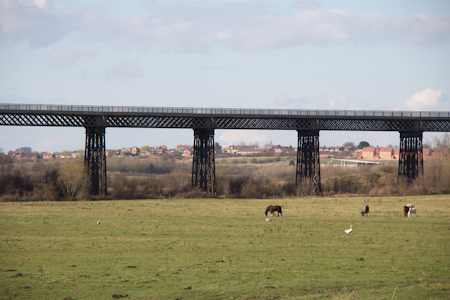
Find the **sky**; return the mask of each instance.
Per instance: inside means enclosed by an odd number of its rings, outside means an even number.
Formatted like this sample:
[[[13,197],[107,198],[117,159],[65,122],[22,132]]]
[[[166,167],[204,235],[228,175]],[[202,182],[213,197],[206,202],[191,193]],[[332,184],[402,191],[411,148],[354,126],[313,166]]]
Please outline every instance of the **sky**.
[[[375,1],[343,0],[301,1],[273,0],[195,0],[127,0],[0,0],[0,103],[131,106],[298,109],[439,111],[450,111],[450,0],[379,0]],[[5,152],[26,146],[40,152],[49,152],[85,149],[85,128],[0,126],[0,147]],[[193,129],[158,129],[106,128],[106,145],[108,149],[147,145],[174,148],[179,144],[193,145]],[[225,146],[232,144],[256,144],[262,146],[268,143],[297,146],[297,131],[215,130],[215,141]],[[366,141],[375,146],[399,145],[399,132],[366,132],[320,131],[320,145],[335,146],[350,142]],[[432,141],[437,133],[424,133],[424,142]]]

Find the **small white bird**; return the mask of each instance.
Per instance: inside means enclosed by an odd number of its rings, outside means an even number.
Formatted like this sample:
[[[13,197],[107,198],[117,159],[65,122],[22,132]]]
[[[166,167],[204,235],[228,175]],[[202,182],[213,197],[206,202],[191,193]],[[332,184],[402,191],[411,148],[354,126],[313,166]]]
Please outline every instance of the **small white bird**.
[[[100,224],[100,220],[98,220],[97,223],[98,226]]]
[[[350,225],[350,229],[344,230],[346,231],[344,232],[348,234],[352,232],[352,225]]]
[[[267,221],[265,222],[268,222],[273,221],[269,218],[264,219]]]

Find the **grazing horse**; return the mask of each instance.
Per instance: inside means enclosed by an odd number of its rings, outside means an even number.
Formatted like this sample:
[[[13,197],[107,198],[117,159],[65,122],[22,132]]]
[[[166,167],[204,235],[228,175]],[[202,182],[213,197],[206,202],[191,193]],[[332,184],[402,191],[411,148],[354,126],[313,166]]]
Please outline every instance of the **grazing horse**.
[[[404,217],[408,217],[409,215],[409,209],[411,209],[407,206],[404,206],[403,209]]]
[[[281,206],[275,205],[271,205],[267,207],[265,211],[265,215],[266,217],[269,211],[272,214],[270,215],[274,215],[274,212],[278,212],[278,217],[281,213],[281,216],[283,216],[282,214],[282,210]]]
[[[369,215],[369,207],[368,205],[364,205],[364,206],[361,212],[361,216],[364,216],[366,213],[368,217]]]
[[[414,205],[415,204],[407,204],[408,209],[409,208],[408,214],[407,214],[409,218],[411,214],[415,214],[413,215],[416,216],[416,209]]]

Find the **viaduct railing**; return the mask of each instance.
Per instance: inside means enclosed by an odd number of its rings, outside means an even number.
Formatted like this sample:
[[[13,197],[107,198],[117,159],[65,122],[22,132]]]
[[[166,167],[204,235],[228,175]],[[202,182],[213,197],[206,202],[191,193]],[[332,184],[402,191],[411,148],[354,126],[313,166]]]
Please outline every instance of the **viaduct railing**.
[[[213,193],[215,178],[214,129],[294,130],[298,132],[297,148],[296,183],[309,189],[311,193],[320,194],[319,130],[380,131],[398,131],[400,135],[400,152],[398,174],[411,180],[423,173],[422,135],[424,131],[439,132],[450,132],[450,112],[438,111],[389,111],[347,110],[316,110],[270,109],[208,108],[168,107],[99,106],[58,105],[40,104],[0,104],[0,125],[19,126],[69,126],[86,127],[85,165],[90,177],[93,194],[107,194],[106,178],[105,127],[178,128],[192,128],[194,132],[194,148],[192,174],[192,185]]]
[[[17,111],[21,112],[28,111],[31,113],[63,113],[67,114],[76,113],[101,114],[107,113],[130,114],[167,114],[171,115],[178,114],[189,116],[190,115],[232,116],[285,116],[289,117],[293,116],[316,117],[322,117],[326,116],[333,117],[354,117],[358,118],[362,117],[405,118],[450,118],[450,112],[436,111],[395,111],[373,110],[313,110],[291,109],[273,109],[217,108],[170,107],[147,107],[125,106],[102,106],[70,105],[36,104],[0,104],[0,111]]]

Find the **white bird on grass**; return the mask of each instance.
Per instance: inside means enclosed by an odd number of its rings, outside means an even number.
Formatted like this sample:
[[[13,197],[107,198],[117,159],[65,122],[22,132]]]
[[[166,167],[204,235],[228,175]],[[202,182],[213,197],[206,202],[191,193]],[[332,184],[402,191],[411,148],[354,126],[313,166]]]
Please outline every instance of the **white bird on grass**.
[[[350,225],[350,229],[344,230],[346,231],[344,232],[348,234],[352,232],[352,225]]]
[[[97,223],[98,226],[100,224],[100,220],[98,220]]]
[[[268,222],[273,221],[269,218],[264,219],[267,221],[265,222]]]

